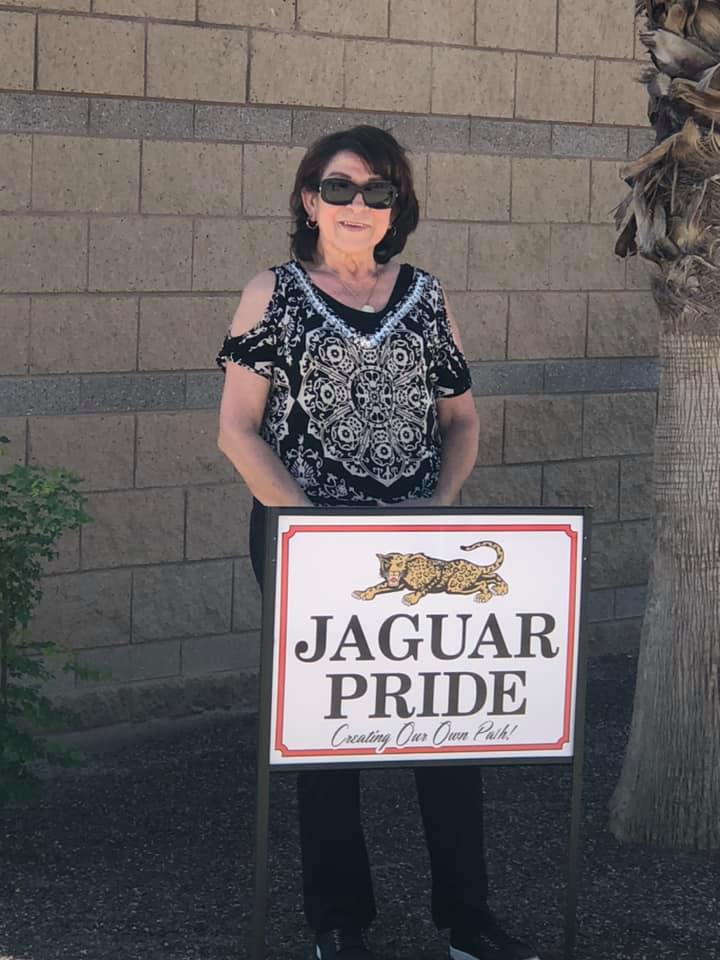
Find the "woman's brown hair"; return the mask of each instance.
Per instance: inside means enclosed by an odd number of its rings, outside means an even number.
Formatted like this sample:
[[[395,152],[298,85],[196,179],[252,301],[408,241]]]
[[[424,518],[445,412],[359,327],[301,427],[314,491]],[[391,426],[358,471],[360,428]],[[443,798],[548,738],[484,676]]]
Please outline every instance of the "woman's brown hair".
[[[374,174],[392,182],[399,192],[394,205],[391,228],[373,251],[376,262],[385,263],[404,248],[408,236],[417,227],[419,216],[418,202],[414,191],[411,168],[404,149],[390,133],[370,125],[360,125],[349,129],[331,133],[315,141],[309,148],[299,166],[290,200],[290,207],[295,223],[291,238],[292,254],[296,259],[313,262],[316,250],[318,231],[307,227],[307,215],[301,196],[303,190],[316,190],[328,163],[338,152],[347,151],[360,157]]]

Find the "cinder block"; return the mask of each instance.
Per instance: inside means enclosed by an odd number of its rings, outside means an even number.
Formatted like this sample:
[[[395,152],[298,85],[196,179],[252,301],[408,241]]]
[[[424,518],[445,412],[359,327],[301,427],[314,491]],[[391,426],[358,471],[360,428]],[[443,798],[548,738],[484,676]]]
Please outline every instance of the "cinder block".
[[[137,334],[137,299],[127,297],[96,297],[84,295],[67,296],[34,297],[32,301],[32,328],[30,340],[30,373],[37,374],[104,371],[134,370],[136,364]]]
[[[193,290],[239,291],[256,274],[272,265],[286,262],[289,256],[289,223],[285,220],[238,220],[224,219],[196,220],[195,227],[193,274]]]
[[[581,456],[582,438],[582,400],[578,397],[536,397],[532,398],[508,398],[505,402],[505,443],[504,458],[506,462],[522,462],[573,459]]]
[[[332,38],[319,38],[296,35],[253,32],[251,41],[249,101],[256,103],[292,104],[337,107],[342,106],[343,90],[343,60],[344,40]]]
[[[237,303],[237,297],[142,297],[140,303],[140,329],[139,368],[146,370],[169,370],[216,369],[214,359],[223,337],[230,325]]]
[[[77,689],[84,690],[90,688],[120,684],[129,682],[131,678],[131,666],[130,662],[131,648],[129,644],[107,648],[83,650],[78,657],[78,665],[82,670],[91,672],[91,676],[77,676]]]
[[[462,491],[462,506],[494,507],[539,506],[541,502],[541,464],[523,466],[500,466],[482,467],[475,469],[466,482]]]
[[[142,210],[149,213],[208,214],[228,215],[240,214],[242,206],[242,146],[229,144],[204,144],[149,141],[144,144],[142,164],[143,173]]]
[[[340,128],[348,128],[361,124],[368,124],[384,128],[388,127],[389,118],[382,114],[362,111],[333,111],[305,109],[292,110],[292,142],[308,145],[320,137],[335,131]],[[407,146],[412,148],[412,143],[401,141]]]
[[[598,123],[623,125],[640,127],[648,125],[647,112],[648,98],[646,86],[638,81],[644,68],[633,60],[624,62],[597,60],[594,121]]]
[[[33,89],[33,82],[35,43],[35,16],[30,13],[0,11],[0,87],[7,89]]]
[[[77,217],[47,217],[12,216],[3,218],[3,228],[0,234],[0,288],[6,292],[30,292],[71,291],[84,289],[86,282],[87,243],[87,225],[84,219]]]
[[[650,128],[641,129],[635,128],[628,131],[628,159],[635,159],[650,150],[656,144],[656,135],[654,129]]]
[[[130,373],[128,374],[102,374],[86,375],[81,378],[81,392],[80,403],[82,412],[160,410],[169,410],[184,408],[184,375],[180,373]]]
[[[223,380],[217,377],[217,367],[215,370],[201,373],[186,373],[186,394],[185,405],[186,409],[204,408],[217,410],[221,401],[223,389]]]
[[[501,464],[503,460],[504,414],[504,402],[502,398],[492,397],[475,397],[475,404],[479,419],[479,448],[477,460],[477,465],[486,465]]]
[[[544,155],[551,153],[551,144],[552,124],[537,122],[518,122],[498,120],[489,120],[471,117],[470,148],[481,153],[487,153],[535,155]]]
[[[453,293],[449,295],[449,301],[460,330],[465,356],[468,361],[503,360],[506,354],[506,349],[508,314],[508,297],[501,294]]]
[[[201,22],[227,24],[283,30],[292,30],[295,22],[295,3],[291,0],[273,0],[272,5],[263,0],[243,0],[242,4],[234,0],[198,0],[198,20]]]
[[[590,293],[589,302],[588,337],[587,356],[657,356],[660,319],[654,297],[648,292],[627,292]]]
[[[424,150],[441,151],[445,150],[462,151],[467,149],[469,140],[470,119],[466,117],[416,116],[389,116],[386,122],[386,128],[405,147],[410,150]],[[375,118],[369,121],[377,126],[379,121]]]
[[[49,671],[50,677],[43,682],[41,689],[43,695],[52,699],[74,694],[75,690],[76,679],[74,665],[67,670],[63,669],[68,659],[60,653],[43,657],[45,669]]]
[[[182,642],[182,675],[194,675],[235,670],[251,670],[259,668],[260,644],[260,634],[254,632],[231,634],[220,636],[207,636],[187,639]]]
[[[0,375],[26,374],[28,370],[30,301],[29,297],[0,297]]]
[[[144,61],[145,39],[143,24],[112,19],[44,14],[39,17],[38,38],[38,84],[39,89],[136,96],[142,96],[144,92]]]
[[[306,151],[300,147],[267,146],[263,145],[246,145],[244,149],[244,155],[242,175],[243,201],[243,213],[249,216],[289,216],[289,199],[294,185],[296,170]]]
[[[79,412],[80,385],[78,376],[56,376],[0,378],[0,416],[16,416],[70,413]]]
[[[631,586],[618,588],[615,592],[616,599],[615,608],[615,612],[618,619],[641,617],[645,611],[647,590],[645,585],[641,586]]]
[[[150,291],[191,289],[191,268],[192,222],[188,219],[158,216],[93,219],[90,226],[90,246],[89,285],[92,290],[122,291],[127,290],[146,290]]]
[[[1,93],[0,98],[0,129],[14,133],[22,131],[35,132],[56,132],[64,134],[81,133],[87,129],[88,98],[65,96],[61,97],[26,93]]]
[[[659,375],[658,363],[654,360],[612,359],[575,359],[577,360],[549,361],[545,363],[544,389],[546,393],[591,392],[613,392],[633,390],[657,390]]]
[[[0,445],[0,473],[4,473],[10,470],[15,464],[22,465],[26,462],[26,444],[27,422],[24,417],[2,417],[0,421],[0,437],[6,437],[10,443]]]
[[[481,396],[537,395],[543,393],[543,384],[544,364],[539,362],[515,362],[506,362],[474,363],[470,364],[473,383],[473,394]]]
[[[561,357],[583,357],[585,352],[587,312],[587,299],[585,294],[541,293],[530,292],[512,294],[510,300],[510,313],[508,333],[508,357],[512,359],[535,359]]]
[[[436,219],[502,221],[509,219],[510,203],[510,162],[507,158],[446,153],[433,153],[429,158],[428,217]]]
[[[83,413],[94,413],[103,411],[166,410],[178,410],[185,406],[185,376],[180,373],[96,373],[86,375],[80,378],[80,408]]]
[[[130,680],[137,681],[174,677],[181,673],[181,640],[170,639],[157,642],[133,644],[130,649]]]
[[[134,100],[91,98],[89,124],[90,132],[118,137],[193,139],[193,104],[143,100]]]
[[[275,142],[287,142],[291,141],[292,123],[292,111],[288,109],[273,109],[235,105],[210,105],[196,104],[195,109],[195,137],[205,140],[215,140]]]
[[[609,588],[605,589],[589,591],[588,596],[588,602],[586,615],[588,623],[593,623],[601,621],[609,621],[613,620],[614,614],[614,608],[615,590]]]
[[[147,69],[147,95],[175,99],[243,102],[246,98],[247,38],[244,31],[150,23],[148,30]]]
[[[82,565],[85,569],[178,561],[183,559],[185,495],[182,489],[130,490],[91,494],[88,498],[87,511],[95,521],[82,529]]]
[[[80,137],[35,136],[33,156],[33,205],[36,209],[51,210],[83,210],[97,212],[137,212],[139,199],[140,146],[138,141],[117,139]]]
[[[180,672],[180,657],[181,641],[173,639],[150,643],[142,643],[100,651],[91,650],[83,652],[79,659],[81,665],[97,672],[99,676],[87,679],[78,678],[78,686],[84,689],[104,686],[135,683],[139,681],[157,680],[177,677]],[[153,716],[166,715],[162,708],[156,706]],[[130,687],[131,692],[136,692],[137,687]]]
[[[594,127],[569,124],[552,124],[552,153],[557,156],[571,156],[595,158],[622,159],[627,155],[628,132],[623,128]]]
[[[470,227],[469,289],[522,289],[535,290],[547,288],[550,284],[550,228],[546,225],[486,225]]]
[[[344,36],[384,37],[388,36],[388,10],[389,0],[366,0],[361,4],[337,4],[329,0],[297,0],[299,29],[310,33],[337,34]]]
[[[613,212],[629,191],[628,187],[620,177],[619,172],[623,164],[613,161],[602,161],[594,160],[591,165],[591,197],[590,220],[594,222],[614,222]]]
[[[589,506],[593,509],[592,518],[594,523],[618,520],[618,501],[619,475],[618,462],[614,460],[593,460],[573,463],[546,464],[543,473],[543,504],[549,506],[559,506],[576,507]]]
[[[186,532],[186,559],[194,560],[247,555],[249,550],[248,539],[248,523],[252,500],[249,490],[241,482],[227,485],[199,486],[191,487],[188,493]]]
[[[477,0],[476,15],[476,45],[482,47],[498,47],[504,49],[520,49],[529,51],[554,52],[556,36],[556,8],[557,0],[535,0],[531,14],[528,9],[526,0]]]
[[[528,54],[519,54],[517,68],[517,95],[516,114],[517,118],[574,122],[591,122],[593,113],[593,61],[589,59],[576,59]]]
[[[252,569],[249,557],[234,560],[234,571],[233,630],[238,631],[255,630],[261,626],[261,596]]]
[[[94,0],[93,13],[113,14],[130,17],[195,21],[195,0]]]
[[[435,47],[432,56],[432,113],[457,114],[487,117],[513,117],[515,56],[507,53]]]
[[[422,220],[427,214],[428,171],[429,159],[427,155],[416,152],[406,154],[410,163],[413,185],[419,205],[420,217]]]
[[[588,656],[596,656],[626,654],[637,656],[639,648],[642,624],[642,619],[630,619],[628,620],[598,623],[593,624],[588,632]]]
[[[588,218],[590,175],[590,165],[587,160],[551,159],[512,159],[512,220],[541,223],[548,222],[585,222]]]
[[[616,236],[615,227],[608,225],[597,225],[573,224],[569,225],[552,225],[551,230],[551,277],[552,287],[559,290],[586,290],[623,289],[626,263],[613,253]]]
[[[654,499],[652,479],[653,475],[653,460],[651,456],[632,458],[623,458],[620,462],[620,520],[627,520],[644,519],[651,516],[654,510]]]
[[[624,395],[613,394],[585,397],[583,448],[583,456],[589,457],[640,454],[652,452],[656,406],[656,397],[654,393],[637,393]]]
[[[430,113],[431,79],[431,50],[430,46],[399,43],[385,43],[355,40],[346,42],[345,65],[345,106],[354,109],[364,109],[371,103],[374,109],[402,112]]]
[[[430,0],[390,0],[390,35],[394,38],[417,41],[458,44],[472,46],[474,41],[475,0],[444,0],[441,16],[437,6]]]
[[[91,0],[13,0],[12,6],[42,10],[46,9],[79,12],[90,12]]]
[[[647,581],[652,532],[650,521],[630,523],[603,524],[594,526],[591,555],[590,572],[590,583],[593,588],[611,587],[642,583]]]
[[[235,477],[235,470],[217,447],[218,423],[217,411],[153,414],[138,414],[136,455],[137,459],[136,486],[171,486],[232,481]]]
[[[31,166],[32,146],[31,138],[27,136],[0,135],[0,211],[13,211],[28,207],[30,203]]]
[[[634,35],[634,7],[623,0],[605,0],[601,5],[594,0],[559,0],[558,53],[624,59],[633,57]]]
[[[46,578],[43,582],[43,595],[31,622],[30,634],[34,641],[53,641],[69,649],[78,649],[127,644],[130,638],[130,607],[131,581],[130,572],[118,570],[63,574]]]
[[[464,224],[441,222],[422,221],[416,231],[410,237],[404,252],[404,256],[406,260],[438,276],[445,289],[450,290],[466,290],[467,284],[468,229]]]
[[[226,633],[230,631],[232,587],[232,561],[225,560],[194,564],[175,564],[154,568],[141,568],[135,571],[133,577],[133,642],[162,639],[167,637],[180,638],[201,634]]]
[[[132,416],[98,415],[33,418],[29,424],[29,459],[31,463],[49,467],[62,467],[83,478],[80,490],[106,490],[133,486],[133,452],[134,423]]]

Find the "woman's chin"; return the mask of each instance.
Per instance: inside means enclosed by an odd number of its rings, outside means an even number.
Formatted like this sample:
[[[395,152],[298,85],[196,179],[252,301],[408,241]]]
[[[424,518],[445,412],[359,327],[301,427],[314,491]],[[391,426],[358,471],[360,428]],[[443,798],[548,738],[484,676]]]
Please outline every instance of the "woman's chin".
[[[355,252],[373,249],[379,241],[374,236],[373,232],[367,229],[355,230],[340,226],[334,230],[334,242],[336,246],[345,251],[351,252]]]

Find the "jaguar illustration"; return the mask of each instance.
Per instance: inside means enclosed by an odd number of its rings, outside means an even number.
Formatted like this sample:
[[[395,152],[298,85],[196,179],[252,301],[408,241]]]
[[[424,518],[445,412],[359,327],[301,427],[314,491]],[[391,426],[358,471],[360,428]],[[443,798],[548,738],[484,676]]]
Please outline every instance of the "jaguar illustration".
[[[472,544],[459,547],[466,552],[484,547],[493,549],[497,555],[495,561],[487,565],[479,565],[463,559],[445,560],[430,557],[423,553],[404,554],[400,553],[376,554],[380,562],[380,573],[383,578],[382,582],[366,589],[353,591],[352,596],[358,599],[368,601],[381,594],[405,590],[412,591],[402,598],[405,605],[414,605],[427,595],[433,593],[464,594],[475,594],[474,599],[478,602],[488,602],[492,597],[507,594],[509,590],[508,584],[496,572],[504,561],[504,551],[500,545],[492,541],[480,541]]]

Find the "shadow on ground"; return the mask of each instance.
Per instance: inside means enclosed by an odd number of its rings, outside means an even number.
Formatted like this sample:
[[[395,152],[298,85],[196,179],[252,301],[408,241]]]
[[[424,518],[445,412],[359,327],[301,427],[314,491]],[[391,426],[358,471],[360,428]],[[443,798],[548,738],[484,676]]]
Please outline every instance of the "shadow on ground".
[[[93,746],[86,767],[50,776],[45,801],[39,809],[5,817],[0,828],[0,960],[243,960],[248,957],[247,940],[252,909],[254,822],[254,719],[236,714],[155,726]],[[720,858],[618,845],[607,832],[607,802],[618,775],[630,715],[635,665],[631,658],[616,656],[592,660],[589,672],[584,842],[579,895],[577,960],[720,960]],[[486,833],[494,909],[512,928],[533,938],[546,960],[561,958],[563,861],[570,787],[569,767],[503,767],[486,770]],[[446,945],[429,920],[429,872],[411,774],[403,770],[364,773],[364,811],[380,915],[370,934],[379,960],[442,960]],[[293,774],[277,774],[272,779],[272,898],[266,955],[273,960],[309,960],[312,951],[302,915]],[[458,816],[473,816],[457,797]]]

